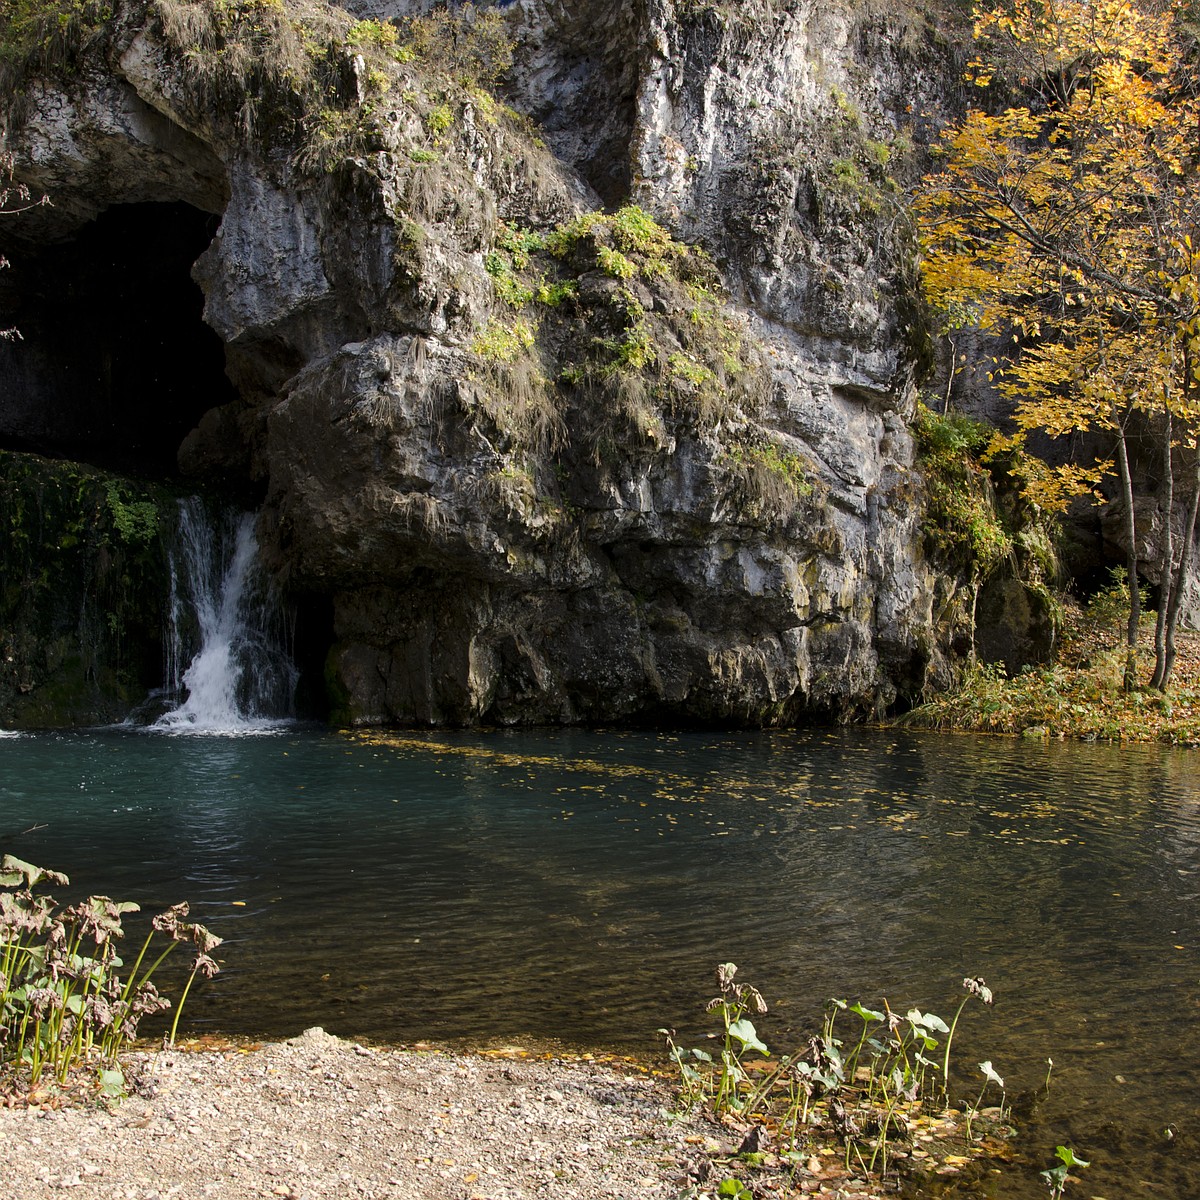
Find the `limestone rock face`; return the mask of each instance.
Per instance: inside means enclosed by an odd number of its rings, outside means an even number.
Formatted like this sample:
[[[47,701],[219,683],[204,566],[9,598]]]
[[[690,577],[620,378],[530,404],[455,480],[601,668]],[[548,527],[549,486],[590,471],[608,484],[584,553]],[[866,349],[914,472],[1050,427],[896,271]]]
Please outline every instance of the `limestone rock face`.
[[[57,82],[45,75],[10,140],[30,181],[56,198],[29,236],[68,238],[101,206],[179,200],[222,219],[192,271],[237,397],[197,419],[180,452],[183,467],[211,480],[237,480],[265,494],[259,534],[272,569],[297,601],[331,606],[326,674],[335,719],[351,723],[680,721],[760,724],[881,711],[947,671],[961,607],[955,585],[925,560],[911,434],[913,355],[903,249],[890,214],[886,178],[918,73],[937,69],[898,41],[907,31],[814,4],[705,5],[657,0],[574,4],[521,0],[502,9],[516,45],[510,96],[540,129],[428,61],[376,54],[341,11],[305,5],[309,45],[330,46],[318,65],[334,107],[293,119],[288,83],[206,76],[213,36],[190,0],[122,6],[110,27],[82,51],[88,69]],[[288,30],[257,8],[259,55],[282,54]],[[394,16],[418,5],[358,2],[353,17]],[[227,63],[243,28],[220,30]]]

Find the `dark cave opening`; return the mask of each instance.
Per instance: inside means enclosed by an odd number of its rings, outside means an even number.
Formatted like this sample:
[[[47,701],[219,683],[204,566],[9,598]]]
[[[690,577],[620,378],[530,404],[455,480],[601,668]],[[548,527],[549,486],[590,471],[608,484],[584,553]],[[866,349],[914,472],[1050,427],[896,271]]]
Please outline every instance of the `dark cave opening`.
[[[202,322],[203,296],[189,271],[215,234],[220,217],[180,202],[113,205],[67,240],[31,251],[9,250],[11,265],[0,277],[0,327],[17,326],[22,338],[0,345],[0,445],[83,462],[130,475],[156,479],[175,479],[178,446],[207,410],[235,399],[236,391],[225,375],[224,348],[218,336]]]
[[[0,251],[12,264],[0,273],[0,329],[15,325],[21,338],[0,343],[0,447],[80,463],[150,483],[178,484],[181,491],[217,490],[223,503],[251,509],[261,502],[263,481],[244,478],[236,471],[202,480],[186,477],[177,460],[181,444],[208,411],[238,400],[238,392],[226,375],[225,347],[203,320],[204,295],[190,274],[194,263],[214,239],[221,217],[182,202],[140,202],[114,205],[67,237],[35,244],[20,241],[18,225],[0,227]],[[324,659],[333,636],[331,604],[320,595],[282,595],[291,626],[293,659],[300,675],[294,705],[298,717],[323,719],[329,714],[324,685]],[[125,644],[121,661],[131,684],[152,687],[160,683],[162,654],[158,636],[148,635],[140,645]],[[65,595],[61,628],[74,630],[74,611],[96,587],[91,578],[80,580],[81,595]],[[71,723],[78,717],[56,710],[33,723]],[[49,686],[55,680],[40,665],[32,678]],[[107,708],[83,716],[111,719],[113,699]]]

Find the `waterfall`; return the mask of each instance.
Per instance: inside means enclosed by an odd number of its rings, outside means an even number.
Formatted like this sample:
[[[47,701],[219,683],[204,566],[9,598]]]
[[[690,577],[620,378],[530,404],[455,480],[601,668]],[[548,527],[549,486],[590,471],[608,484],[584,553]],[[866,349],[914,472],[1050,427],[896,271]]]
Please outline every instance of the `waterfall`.
[[[170,595],[165,657],[166,697],[177,706],[154,722],[154,728],[175,731],[247,731],[271,726],[289,717],[298,673],[290,658],[285,622],[259,563],[253,515],[228,513],[212,518],[199,498],[180,500],[178,536],[170,554]]]

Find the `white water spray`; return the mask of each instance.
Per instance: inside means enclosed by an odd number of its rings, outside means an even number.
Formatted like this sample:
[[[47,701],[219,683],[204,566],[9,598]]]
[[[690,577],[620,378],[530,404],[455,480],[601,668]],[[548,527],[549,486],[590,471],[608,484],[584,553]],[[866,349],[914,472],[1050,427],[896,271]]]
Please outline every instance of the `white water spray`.
[[[288,653],[283,622],[259,563],[252,514],[210,520],[199,498],[181,501],[178,542],[171,554],[171,595],[166,657],[167,694],[179,703],[155,722],[154,728],[176,731],[242,732],[269,727],[290,716],[297,673]]]

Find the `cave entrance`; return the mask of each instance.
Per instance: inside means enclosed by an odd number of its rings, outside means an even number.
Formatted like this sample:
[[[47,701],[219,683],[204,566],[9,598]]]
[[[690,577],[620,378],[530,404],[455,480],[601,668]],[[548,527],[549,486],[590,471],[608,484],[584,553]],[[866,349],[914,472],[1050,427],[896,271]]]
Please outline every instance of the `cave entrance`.
[[[189,273],[194,262],[212,241],[221,217],[178,201],[116,204],[79,229],[72,239],[30,251],[11,251],[12,267],[4,272],[1,327],[16,325],[23,340],[0,344],[0,441],[10,448],[69,458],[128,474],[165,480],[177,476],[176,456],[180,443],[207,410],[237,398],[225,375],[224,344],[202,321],[203,295]]]

